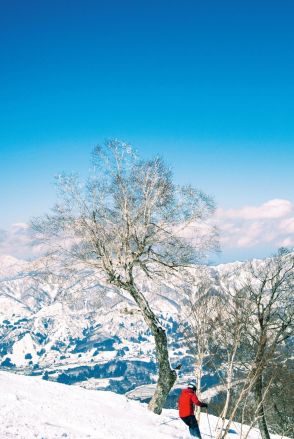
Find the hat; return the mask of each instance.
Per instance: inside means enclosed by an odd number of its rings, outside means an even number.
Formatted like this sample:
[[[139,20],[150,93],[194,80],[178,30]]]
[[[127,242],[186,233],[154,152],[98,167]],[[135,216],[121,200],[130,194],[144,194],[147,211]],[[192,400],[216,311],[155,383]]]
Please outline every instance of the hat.
[[[193,389],[195,392],[196,388],[196,381],[192,381],[190,382],[189,382],[187,387]]]

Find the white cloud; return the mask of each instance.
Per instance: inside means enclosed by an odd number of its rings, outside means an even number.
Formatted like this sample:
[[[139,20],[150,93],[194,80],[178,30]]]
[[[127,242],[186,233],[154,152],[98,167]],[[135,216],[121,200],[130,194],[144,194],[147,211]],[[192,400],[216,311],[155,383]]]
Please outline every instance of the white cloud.
[[[23,223],[15,223],[7,230],[0,230],[0,255],[10,255],[19,258],[23,258],[32,257],[36,254],[37,250],[32,247],[32,239],[29,232],[29,228],[27,224]]]
[[[293,237],[289,237],[284,239],[284,240],[281,241],[280,246],[285,247],[294,247],[294,235]]]
[[[280,225],[280,229],[285,232],[292,233],[294,234],[294,217],[291,217],[286,219],[282,221],[281,221]]]
[[[293,208],[293,204],[289,200],[281,199],[274,199],[257,206],[245,206],[239,209],[230,209],[226,210],[222,209],[217,209],[216,216],[221,218],[238,219],[248,220],[267,219],[283,218],[292,212]]]
[[[289,200],[281,199],[272,199],[258,206],[247,206],[237,209],[218,209],[213,219],[212,223],[217,225],[220,233],[221,247],[224,253],[228,250],[233,250],[246,251],[246,249],[255,249],[264,247],[276,249],[282,246],[291,248],[294,247],[294,206]],[[0,230],[0,255],[9,255],[20,258],[34,257],[40,254],[40,249],[32,247],[32,239],[30,235],[28,225],[23,223],[12,224],[9,230]],[[199,225],[195,225],[189,229],[188,235],[190,239],[197,239],[201,241],[201,237],[209,231],[211,224],[199,230]]]
[[[224,251],[229,248],[232,249],[243,249],[266,245],[275,248],[283,246],[290,247],[294,246],[294,206],[289,200],[281,199],[272,199],[258,206],[247,206],[237,209],[218,209],[214,218],[220,230],[221,244]]]

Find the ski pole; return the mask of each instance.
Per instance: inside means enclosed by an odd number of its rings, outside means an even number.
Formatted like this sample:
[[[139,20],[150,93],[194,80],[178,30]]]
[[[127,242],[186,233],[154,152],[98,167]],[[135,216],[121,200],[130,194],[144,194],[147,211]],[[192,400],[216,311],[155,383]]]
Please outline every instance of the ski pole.
[[[208,412],[208,408],[206,408],[206,410],[208,422],[210,433],[211,439],[212,437],[212,433],[209,419]]]

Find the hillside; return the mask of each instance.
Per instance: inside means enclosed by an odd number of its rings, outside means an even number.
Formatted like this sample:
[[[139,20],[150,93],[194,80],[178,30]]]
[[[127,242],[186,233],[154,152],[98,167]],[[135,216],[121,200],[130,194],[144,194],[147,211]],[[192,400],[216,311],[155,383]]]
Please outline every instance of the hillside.
[[[177,410],[164,410],[161,416],[156,415],[148,411],[147,406],[138,402],[127,400],[125,396],[103,391],[93,391],[73,386],[67,386],[57,383],[47,382],[36,377],[22,376],[0,371],[0,439],[64,439],[155,439],[185,439],[189,437],[186,426],[178,418]],[[210,427],[214,438],[217,418],[209,415],[209,424],[206,414],[201,414],[200,428],[204,439],[210,438]],[[240,425],[234,423],[227,439],[238,439],[240,435]],[[258,430],[252,430],[249,435],[249,439],[257,439],[259,434]],[[272,435],[272,439],[277,439],[280,437]]]

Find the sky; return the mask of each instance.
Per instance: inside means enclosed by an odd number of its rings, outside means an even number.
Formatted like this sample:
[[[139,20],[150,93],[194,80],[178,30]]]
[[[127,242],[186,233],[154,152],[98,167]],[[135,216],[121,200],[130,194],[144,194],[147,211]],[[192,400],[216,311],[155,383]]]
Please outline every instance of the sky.
[[[102,0],[51,0],[37,1],[7,0],[1,2],[0,29],[0,254],[13,254],[21,258],[27,254],[27,224],[30,218],[47,212],[55,200],[53,177],[60,172],[78,171],[83,175],[88,171],[90,153],[93,147],[107,138],[119,138],[131,143],[144,158],[160,154],[173,170],[176,184],[191,183],[214,197],[218,207],[215,220],[220,229],[222,253],[214,258],[216,262],[267,256],[281,245],[294,246],[294,118],[294,32],[293,27],[294,5],[292,1],[258,1],[138,0],[134,1]]]

